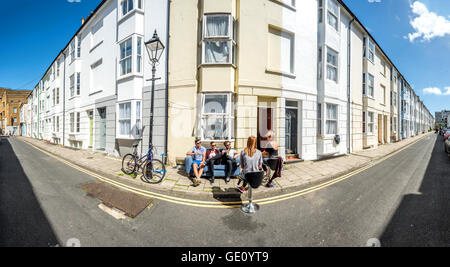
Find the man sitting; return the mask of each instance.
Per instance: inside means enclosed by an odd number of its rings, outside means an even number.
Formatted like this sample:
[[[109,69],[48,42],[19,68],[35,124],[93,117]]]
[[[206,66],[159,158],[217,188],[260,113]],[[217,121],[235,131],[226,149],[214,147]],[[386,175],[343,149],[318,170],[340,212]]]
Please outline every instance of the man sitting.
[[[206,155],[206,164],[208,165],[212,175],[210,181],[211,185],[214,185],[215,176],[214,175],[214,165],[217,164],[221,164],[222,154],[216,147],[216,143],[215,142],[211,142],[210,145],[211,145],[211,149],[207,150]]]
[[[229,183],[231,174],[233,167],[233,165],[238,165],[237,161],[236,160],[239,155],[239,154],[236,150],[231,147],[231,142],[225,140],[224,144],[225,148],[222,151],[222,164],[226,166],[226,178],[225,180],[227,184]]]

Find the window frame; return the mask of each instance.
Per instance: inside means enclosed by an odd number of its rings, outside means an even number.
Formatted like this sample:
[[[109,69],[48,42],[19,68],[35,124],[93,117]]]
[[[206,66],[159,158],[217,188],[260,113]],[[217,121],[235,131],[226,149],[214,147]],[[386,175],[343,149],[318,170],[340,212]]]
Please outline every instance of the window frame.
[[[339,53],[336,51],[328,47],[327,48],[326,59],[326,63],[327,69],[326,67],[327,76],[327,80],[333,81],[337,83],[339,83]],[[330,79],[328,76],[328,67],[336,69],[336,80]],[[336,58],[336,65],[329,63],[328,56],[330,52],[330,51],[335,54]]]
[[[119,75],[121,76],[125,76],[133,73],[133,46],[133,36],[132,36],[128,38],[119,43]],[[127,45],[126,47],[127,42],[131,43],[130,48],[131,46],[131,50],[129,55],[127,55]],[[122,45],[125,45],[124,50],[124,56],[122,59]],[[125,72],[122,68],[122,62],[125,62],[125,68]],[[129,73],[127,66],[131,66],[130,67]],[[129,59],[129,64],[126,63]]]
[[[339,105],[330,103],[325,103],[325,136],[334,136],[338,134],[339,134]],[[336,117],[335,119],[330,119],[328,116],[328,111],[330,106],[331,106],[335,107]],[[334,133],[328,133],[329,131],[329,127],[328,122],[335,122],[336,124],[336,132]]]
[[[338,3],[333,0],[327,0],[327,24],[338,32],[340,31],[339,23],[340,19],[340,8]],[[336,22],[336,25],[331,25],[330,22],[330,15],[335,18]],[[337,13],[336,15],[335,11],[330,8],[331,5],[330,4],[332,1],[335,5],[337,9]]]
[[[237,44],[236,40],[237,36],[237,24],[236,20],[231,13],[207,13],[203,15],[201,24],[202,26],[201,43],[202,57],[200,61],[201,65],[231,65],[236,66],[236,58]],[[206,42],[224,42],[228,43],[229,51],[228,62],[206,62]],[[206,36],[207,22],[207,17],[225,17],[225,15],[228,19],[228,35],[220,36]]]
[[[209,141],[222,142],[227,141],[234,142],[234,132],[235,128],[234,119],[235,119],[233,105],[233,93],[201,93],[201,107],[200,130],[200,134],[201,140],[206,142]],[[228,120],[229,126],[227,130],[227,134],[226,139],[209,139],[205,138],[205,134],[204,130],[206,126],[204,122],[208,117],[215,116],[224,118],[222,120]],[[226,109],[227,109],[225,113],[209,113],[205,112],[205,108],[206,96],[227,96],[227,102]]]
[[[375,123],[375,113],[370,111],[368,111],[366,112],[367,116],[366,121],[367,125],[366,132],[367,135],[374,135],[375,129],[374,127]],[[370,119],[370,115],[372,115],[372,120],[368,120]],[[371,131],[368,130],[371,128]]]
[[[132,111],[133,104],[132,106],[133,101],[131,100],[127,101],[125,101],[117,104],[118,106],[118,129],[118,135],[122,137],[126,137],[129,138],[131,137],[133,132],[132,129],[133,128],[132,125],[133,109]],[[130,118],[123,118],[122,119],[120,110],[122,105],[129,105],[130,112],[129,117]],[[127,121],[129,121],[129,129],[128,133],[123,133],[122,130],[121,123]]]

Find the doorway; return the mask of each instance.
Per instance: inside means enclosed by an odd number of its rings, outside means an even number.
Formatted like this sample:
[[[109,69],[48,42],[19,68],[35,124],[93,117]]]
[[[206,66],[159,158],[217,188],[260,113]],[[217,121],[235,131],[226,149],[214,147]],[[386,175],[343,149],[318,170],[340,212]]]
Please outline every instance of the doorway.
[[[87,112],[89,120],[89,148],[93,148],[93,136],[94,132],[93,125],[94,124],[93,119],[93,112],[94,111],[91,110],[87,111]]]
[[[98,109],[99,117],[99,137],[97,149],[100,150],[105,150],[106,148],[106,108],[100,108]]]
[[[298,130],[299,106],[298,108],[299,103],[296,101],[288,101],[287,99],[286,104],[285,129],[285,136],[286,148],[285,152],[287,157],[292,156],[298,157]]]
[[[383,117],[380,113],[378,116],[378,143],[380,146],[383,142]]]

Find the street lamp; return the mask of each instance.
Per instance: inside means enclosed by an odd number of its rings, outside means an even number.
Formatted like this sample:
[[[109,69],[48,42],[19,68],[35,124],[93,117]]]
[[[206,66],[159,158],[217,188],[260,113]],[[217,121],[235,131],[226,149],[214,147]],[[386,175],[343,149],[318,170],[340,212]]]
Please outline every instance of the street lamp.
[[[150,121],[149,142],[149,148],[152,143],[153,121],[154,105],[154,96],[155,84],[155,80],[159,80],[160,78],[156,79],[155,77],[156,71],[156,64],[160,62],[159,61],[165,48],[165,47],[159,38],[156,29],[151,40],[147,41],[145,45],[147,49],[150,60],[152,64],[152,80],[151,78],[152,83],[151,100]]]

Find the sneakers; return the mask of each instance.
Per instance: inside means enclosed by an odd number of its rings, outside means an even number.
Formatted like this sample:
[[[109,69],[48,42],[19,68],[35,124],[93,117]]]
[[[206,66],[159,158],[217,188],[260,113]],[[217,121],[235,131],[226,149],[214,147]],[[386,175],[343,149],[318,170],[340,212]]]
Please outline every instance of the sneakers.
[[[245,192],[245,188],[242,186],[240,186],[236,188],[240,193],[244,193]]]
[[[269,183],[266,185],[266,187],[271,188],[275,187],[275,183],[273,181]]]
[[[225,180],[225,181],[227,185],[230,181],[230,177],[227,177]]]
[[[210,180],[211,185],[214,185],[215,178],[213,176]]]

